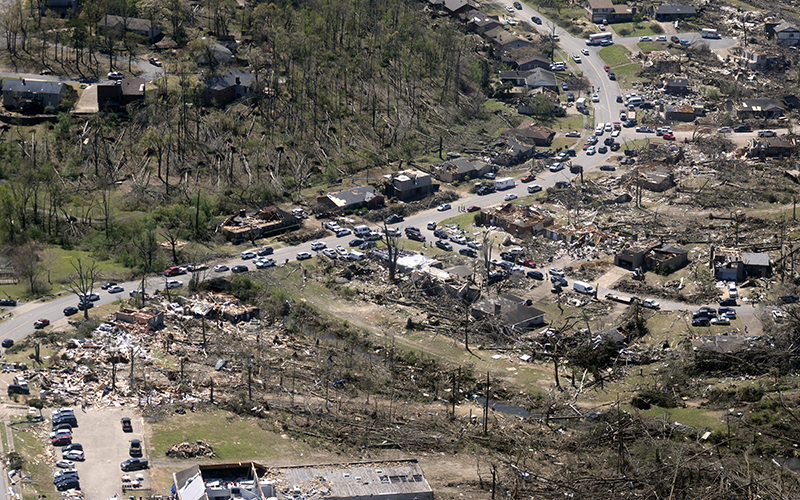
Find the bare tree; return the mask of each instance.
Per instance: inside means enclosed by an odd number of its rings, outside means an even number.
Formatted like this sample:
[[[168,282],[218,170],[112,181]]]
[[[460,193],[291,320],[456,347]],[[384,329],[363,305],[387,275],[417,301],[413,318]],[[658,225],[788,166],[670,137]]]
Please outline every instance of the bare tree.
[[[38,279],[45,270],[40,256],[41,248],[36,242],[28,242],[14,250],[11,260],[17,278],[28,282],[30,292],[34,295],[38,295],[44,289]]]
[[[388,259],[387,263],[389,274],[389,279],[391,283],[395,282],[397,263],[401,249],[398,244],[399,238],[395,235],[394,231],[390,232],[386,223],[384,221],[383,234],[383,241],[386,245],[386,249],[388,254]]]
[[[91,261],[91,263],[86,263],[84,259],[80,259],[76,262],[72,262],[72,266],[75,272],[70,278],[68,286],[71,292],[77,295],[81,303],[83,303],[84,318],[88,320],[88,311],[89,295],[93,292],[93,288],[97,275],[97,265],[95,261]]]
[[[484,266],[486,274],[485,281],[485,287],[488,292],[489,282],[490,284],[491,262],[493,246],[491,239],[489,231],[485,231],[482,236],[482,254],[484,262]]]

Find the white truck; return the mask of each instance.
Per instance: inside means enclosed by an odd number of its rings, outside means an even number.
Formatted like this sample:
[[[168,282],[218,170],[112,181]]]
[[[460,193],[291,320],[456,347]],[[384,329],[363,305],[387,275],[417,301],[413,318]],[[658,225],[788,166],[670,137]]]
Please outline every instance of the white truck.
[[[576,110],[582,113],[586,112],[587,109],[586,104],[586,98],[578,98],[576,102]]]
[[[721,39],[721,36],[716,29],[711,29],[706,28],[702,29],[702,38],[715,39]]]
[[[495,189],[499,191],[513,188],[516,184],[514,178],[510,177],[503,177],[505,178],[496,179],[494,185]]]
[[[581,293],[590,295],[595,293],[594,287],[588,283],[580,281],[573,281],[573,287],[575,291]]]

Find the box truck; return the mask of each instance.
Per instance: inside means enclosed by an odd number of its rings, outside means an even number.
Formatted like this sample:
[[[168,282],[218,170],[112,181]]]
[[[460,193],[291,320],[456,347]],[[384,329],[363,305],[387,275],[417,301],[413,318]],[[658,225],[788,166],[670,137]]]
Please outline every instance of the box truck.
[[[514,178],[510,177],[506,177],[499,179],[495,180],[494,186],[497,191],[509,189],[515,187],[515,182]]]
[[[588,283],[580,281],[573,281],[573,287],[575,291],[580,293],[587,294],[594,294],[595,290],[594,290],[593,286]]]

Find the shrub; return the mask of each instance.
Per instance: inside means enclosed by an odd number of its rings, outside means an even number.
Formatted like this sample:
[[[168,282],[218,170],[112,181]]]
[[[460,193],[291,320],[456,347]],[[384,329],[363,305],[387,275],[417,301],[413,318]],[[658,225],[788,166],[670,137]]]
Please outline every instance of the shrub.
[[[653,33],[660,34],[664,33],[664,29],[663,28],[659,23],[654,22],[652,23],[651,23],[649,27],[652,32],[653,30]]]
[[[622,28],[618,30],[618,32],[621,37],[625,37],[630,36],[632,32],[630,29],[626,28]]]

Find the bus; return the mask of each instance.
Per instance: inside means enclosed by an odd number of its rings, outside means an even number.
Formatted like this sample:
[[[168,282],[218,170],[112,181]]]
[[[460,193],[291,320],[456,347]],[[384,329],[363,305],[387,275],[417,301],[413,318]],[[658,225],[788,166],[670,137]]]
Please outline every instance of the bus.
[[[604,41],[612,41],[612,33],[599,33],[597,34],[591,34],[586,42],[587,45],[600,45]]]
[[[706,29],[702,29],[702,38],[716,39],[720,39],[721,37],[717,31],[716,29],[712,29],[704,28]]]

